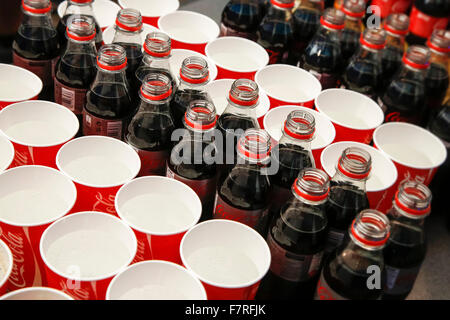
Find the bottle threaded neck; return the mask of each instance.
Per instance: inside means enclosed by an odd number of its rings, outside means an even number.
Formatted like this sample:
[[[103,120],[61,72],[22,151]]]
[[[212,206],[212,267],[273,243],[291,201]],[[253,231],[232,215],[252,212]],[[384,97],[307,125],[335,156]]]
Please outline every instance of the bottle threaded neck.
[[[250,161],[256,163],[263,163],[269,160],[271,147],[270,136],[265,130],[261,129],[252,128],[246,130],[243,136],[240,137],[237,146],[238,155],[242,158]]]
[[[450,32],[449,30],[439,29],[435,29],[432,34],[428,42],[427,43],[428,47],[434,51],[436,51],[442,53],[447,53],[447,55],[450,51]]]
[[[295,0],[270,0],[271,3],[274,7],[284,9],[291,9],[293,8],[295,4]]]
[[[403,58],[403,63],[410,67],[414,68],[415,69],[427,69],[429,65],[430,58],[431,56],[430,51],[427,47],[420,45],[413,45],[409,47],[408,48]]]
[[[388,217],[384,214],[374,209],[367,209],[360,212],[352,223],[350,230],[350,235],[353,241],[363,244],[366,248],[368,247],[374,250],[378,250],[382,248],[388,240],[390,233],[390,225]]]
[[[140,12],[138,10],[130,8],[124,8],[126,9],[121,9],[118,13],[116,19],[116,26],[120,29],[124,31],[133,32],[138,32],[142,30],[143,23],[142,22],[142,16]]]
[[[293,194],[299,198],[312,202],[322,203],[326,201],[328,197],[330,185],[328,175],[323,171],[319,169],[313,168],[304,168],[300,173],[298,177],[292,186],[292,190]]]
[[[171,40],[168,35],[161,32],[150,32],[146,37],[144,44],[144,51],[149,55],[155,57],[169,57],[171,50]]]
[[[172,91],[171,81],[169,77],[161,73],[156,72],[152,72],[145,76],[143,83],[141,87],[140,94],[141,99],[144,99],[152,101],[160,101],[168,99],[171,95]]]
[[[345,24],[345,14],[340,10],[338,10],[334,8],[330,8],[326,9],[323,15],[320,20],[321,25],[328,29],[337,30],[341,30],[344,28]]]
[[[349,147],[344,150],[339,160],[338,159],[337,170],[347,177],[356,180],[367,180],[369,176],[371,170],[372,162],[370,154],[366,151],[360,148],[356,147]]]
[[[405,36],[408,32],[409,27],[409,23],[410,21],[408,15],[407,15],[403,13],[393,13],[395,14],[390,14],[387,18],[384,27],[385,29],[388,33],[401,36]]]
[[[180,72],[180,79],[185,82],[193,84],[201,84],[206,83],[209,79],[209,73],[208,64],[206,60],[199,56],[192,56],[183,60]]]
[[[366,6],[366,4],[364,0],[346,0],[343,5],[342,10],[347,16],[355,18],[360,18],[364,17]]]
[[[313,140],[315,131],[315,118],[311,113],[304,111],[299,110],[295,110],[290,113],[287,118],[285,122],[284,129],[284,134],[285,134],[292,138],[299,140],[309,141]]]
[[[127,62],[127,58],[125,49],[121,46],[116,44],[106,44],[101,47],[98,54],[97,61],[98,66],[102,69],[110,71],[119,71],[126,68]]]
[[[44,14],[48,13],[51,9],[51,4],[50,0],[23,0],[22,2],[22,6],[23,10],[29,13],[36,14]]]
[[[402,212],[406,213],[409,216],[420,217],[424,217],[428,215],[431,210],[431,206],[432,194],[429,188],[425,185],[421,183],[413,181],[404,181],[400,186],[395,196],[394,201],[394,206]]]
[[[238,79],[233,82],[229,94],[229,98],[230,102],[240,106],[254,107],[258,104],[259,96],[259,90],[258,85],[254,81],[247,79]]]
[[[370,28],[366,28],[362,35],[361,34],[361,39],[360,41],[362,45],[375,50],[383,50],[386,44],[386,32],[384,29]]]
[[[206,131],[215,128],[217,118],[216,114],[216,110],[213,104],[206,100],[193,100],[190,104],[185,114],[184,122],[186,127],[193,130],[198,131]]]
[[[67,28],[66,32],[68,37],[74,40],[81,41],[89,41],[94,39],[96,31],[95,28],[95,22],[93,18],[89,16],[83,15],[71,15],[67,22]]]

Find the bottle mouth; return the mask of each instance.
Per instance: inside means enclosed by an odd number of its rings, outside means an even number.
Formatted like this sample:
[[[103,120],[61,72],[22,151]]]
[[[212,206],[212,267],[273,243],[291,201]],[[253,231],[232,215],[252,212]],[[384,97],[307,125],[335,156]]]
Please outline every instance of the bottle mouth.
[[[70,0],[68,2],[78,3],[80,4],[87,3],[91,3],[94,1],[92,0]]]
[[[450,31],[449,31],[442,29],[435,29],[430,37],[427,42],[427,46],[431,49],[440,53],[449,53],[450,51]]]
[[[287,118],[284,125],[284,133],[289,136],[295,139],[307,141],[311,141],[314,137],[315,129],[315,120],[314,116],[310,113],[305,111],[295,110],[290,113]]]
[[[26,11],[35,14],[44,14],[50,11],[51,9],[51,4],[50,0],[22,0],[22,8]]]
[[[366,151],[360,148],[356,147],[350,147],[345,149],[342,154],[338,161],[337,170],[346,176],[352,179],[359,180],[367,180],[370,174],[371,168],[371,162],[372,162],[370,154]]]
[[[402,60],[404,64],[405,64],[415,69],[423,70],[428,68],[430,64],[429,59],[430,61],[430,51],[427,47],[419,45],[413,45],[409,47],[407,51],[404,55]]]
[[[392,14],[388,16],[385,24],[384,25],[385,30],[390,33],[396,35],[404,36],[408,34],[409,23],[409,19],[408,15],[401,13],[395,13],[397,14]]]
[[[327,28],[335,30],[340,30],[344,29],[345,23],[345,16],[343,12],[339,10],[333,8],[329,8],[327,9],[326,9],[323,15],[320,19],[320,21],[321,25]]]
[[[270,158],[271,144],[269,134],[265,130],[252,128],[253,129],[247,129],[244,134],[239,140],[237,146],[238,154],[243,158],[248,160],[252,162],[261,163],[266,162]]]
[[[172,92],[171,79],[170,81],[169,77],[161,73],[152,72],[145,77],[142,85],[140,91],[141,98],[144,98],[151,101],[158,101],[165,100],[171,96]]]
[[[406,181],[400,185],[399,189],[396,193],[394,200],[394,204],[397,208],[406,213],[413,216],[422,217],[428,215],[431,211],[431,203],[432,195],[430,190],[428,187],[421,183],[413,181]]]
[[[131,32],[134,32],[142,30],[142,18],[141,14],[138,10],[130,8],[126,8],[119,11],[115,22],[116,26],[123,30]]]
[[[292,186],[292,190],[294,194],[303,199],[313,202],[324,202],[328,198],[329,192],[329,179],[327,174],[323,171],[319,169],[313,168],[307,168],[302,170]]]
[[[192,56],[183,60],[183,62],[180,71],[180,77],[182,81],[192,84],[199,84],[206,83],[209,79],[209,73],[207,61],[201,57],[197,56]]]
[[[93,40],[96,36],[95,23],[94,19],[92,17],[83,15],[71,15],[68,20],[66,30],[67,36],[71,39],[82,42]]]
[[[348,1],[344,1],[344,5],[341,10],[342,10],[345,15],[355,18],[363,18],[365,14],[365,8],[366,10],[365,1],[363,0],[346,0]]]
[[[381,50],[385,48],[386,42],[386,34],[385,30],[381,29],[368,28],[361,34],[360,41],[361,45],[365,46],[371,49],[377,50]]]
[[[376,210],[371,209],[367,209],[359,213],[353,222],[351,226],[351,235],[354,239],[363,244],[370,247],[377,248],[383,247],[387,241],[389,237],[390,233],[390,225],[389,220],[386,215]]]
[[[259,90],[258,85],[254,81],[247,79],[238,79],[233,82],[229,94],[229,98],[230,102],[240,106],[245,106],[249,107],[258,105],[259,95]]]
[[[171,50],[171,40],[168,35],[160,32],[152,32],[146,35],[146,39],[144,43],[144,51],[151,56],[156,57],[166,57],[170,56]]]
[[[184,117],[186,127],[193,129],[197,131],[207,131],[215,127],[217,119],[216,110],[214,106],[211,102],[204,100],[193,100],[190,104],[185,114],[185,119]]]
[[[110,71],[118,71],[126,68],[127,64],[127,60],[126,53],[125,49],[121,46],[116,44],[108,44],[102,46],[99,51],[97,58],[97,65],[102,69]]]
[[[293,0],[270,0],[270,1],[273,6],[285,9],[291,9],[294,7],[295,3],[295,1]]]

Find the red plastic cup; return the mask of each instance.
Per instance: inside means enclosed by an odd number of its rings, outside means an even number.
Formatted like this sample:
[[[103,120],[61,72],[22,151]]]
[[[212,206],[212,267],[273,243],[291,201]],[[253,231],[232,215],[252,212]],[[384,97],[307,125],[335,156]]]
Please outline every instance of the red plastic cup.
[[[372,165],[372,169],[369,178],[366,182],[366,190],[370,205],[370,208],[386,213],[392,206],[392,202],[393,196],[396,190],[392,188],[397,180],[397,170],[393,162],[383,153],[369,145],[355,142],[338,142],[332,144],[325,149],[322,154],[321,159],[323,170],[331,177],[333,177],[336,171],[336,165],[344,150],[349,147],[357,147],[366,151],[371,155]]]
[[[104,30],[102,35],[103,37],[103,43],[107,44],[111,44],[114,38],[115,30],[115,25],[110,25]],[[143,45],[144,44],[146,35],[151,32],[159,31],[157,28],[149,24],[144,23],[143,26],[142,32],[140,34],[141,40],[141,44]]]
[[[189,187],[181,182],[170,178],[157,176],[146,176],[134,180],[126,184],[118,191],[115,201],[116,210],[120,218],[126,222],[134,231],[138,240],[138,251],[135,261],[154,260],[165,260],[181,264],[181,259],[179,253],[180,242],[185,233],[199,221],[202,211],[202,204],[196,193]]]
[[[283,64],[275,64],[273,65],[268,65],[257,72],[255,76],[255,80],[260,88],[266,92],[269,97],[271,104],[271,109],[281,105],[295,105],[304,106],[310,108],[314,108],[314,101],[323,89],[318,79],[308,72],[300,68]]]
[[[165,261],[156,260],[137,263],[132,265],[114,277],[109,286],[106,295],[106,300],[206,300],[206,293],[204,288],[200,281],[190,272],[184,268],[176,264]]]
[[[202,54],[191,50],[181,49],[175,49],[171,51],[171,56],[169,61],[171,70],[174,75],[179,75],[182,64],[185,59],[192,56],[199,56],[206,60],[208,65],[209,77],[208,81],[212,81],[216,79],[218,72],[217,68],[213,61]],[[179,83],[178,77],[176,79],[177,83]]]
[[[26,288],[14,291],[0,297],[0,300],[58,300],[74,300],[73,298],[61,291],[56,290],[51,288],[43,287],[33,287],[29,288]]]
[[[136,238],[132,230],[121,220],[109,214],[98,212],[81,212],[70,215],[58,220],[49,226],[43,234],[39,245],[39,249],[45,266],[49,287],[63,291],[77,300],[100,300],[105,298],[107,288],[113,277],[130,265],[135,256],[137,248]]]
[[[56,170],[48,167],[40,166],[24,166],[10,169],[0,174],[0,201],[0,237],[11,248],[14,264],[8,283],[8,289],[14,290],[32,286],[46,285],[44,266],[39,255],[39,242],[42,234],[49,224],[70,212],[73,207],[77,196],[76,189],[72,181]]]
[[[212,60],[218,67],[218,79],[239,79],[241,78],[254,79],[256,73],[267,65],[269,61],[269,56],[266,50],[257,43],[250,40],[238,37],[220,37],[209,43],[205,48],[206,56]]]
[[[412,180],[423,183],[426,185],[430,184],[438,168],[445,162],[447,155],[447,151],[445,146],[441,140],[428,131],[418,126],[411,124],[399,122],[385,123],[374,131],[374,146],[386,154],[393,162],[397,168],[398,172],[398,178],[394,188],[396,190],[401,182],[408,180]]]
[[[135,150],[127,144],[117,139],[103,136],[87,136],[75,139],[64,145],[57,154],[56,161],[58,169],[75,182],[77,188],[78,196],[74,211],[99,211],[117,215],[114,202],[117,191],[126,183],[130,181],[136,177],[140,170],[141,162],[139,157]]]
[[[253,229],[241,223],[229,220],[215,219],[198,224],[188,231],[183,238],[180,247],[180,252],[183,264],[191,272],[203,283],[209,300],[250,300],[254,298],[261,280],[268,271],[271,260],[271,255],[266,241]]]
[[[305,111],[310,113],[315,117],[316,130],[314,138],[311,142],[311,147],[317,169],[321,167],[320,157],[324,149],[334,141],[336,133],[334,126],[329,119],[322,114],[306,107],[294,106],[280,106],[269,111],[264,118],[264,127],[271,137],[273,141],[273,144],[277,144],[280,139],[281,139],[284,125],[288,115],[293,111],[298,110]]]
[[[186,49],[195,51],[204,54],[206,45],[218,37],[220,32],[219,27],[216,22],[207,16],[202,14],[190,11],[175,11],[162,16],[160,18],[158,22],[158,28],[165,33],[171,38],[172,49]]]
[[[93,9],[95,16],[100,28],[104,30],[109,26],[114,24],[115,22],[118,11],[120,11],[121,7],[112,1],[108,0],[94,0],[93,3]],[[67,0],[60,3],[57,9],[58,14],[61,19],[65,12],[67,5]]]
[[[179,7],[179,0],[119,0],[118,3],[123,8],[134,8],[140,11],[142,15],[143,22],[154,26],[158,28],[158,22],[160,17],[167,14],[177,11]]]
[[[207,85],[207,91],[209,95],[212,99],[216,109],[216,113],[220,116],[224,111],[228,103],[228,98],[231,87],[235,79],[221,79],[213,81]],[[263,120],[265,115],[269,110],[270,106],[270,102],[268,97],[263,91],[259,91],[259,97],[258,104],[255,109],[256,116],[258,119],[259,125],[264,128]]]
[[[13,162],[15,153],[13,145],[7,138],[2,135],[0,135],[0,173],[5,170],[9,168]]]
[[[27,165],[41,165],[56,168],[56,155],[62,145],[73,138],[77,133],[79,129],[79,122],[75,114],[65,107],[52,102],[38,100],[36,101],[27,101],[14,104],[7,107],[0,111],[0,133],[2,133],[14,144],[15,154],[12,167]]]
[[[12,272],[13,266],[13,257],[10,249],[6,244],[6,243],[1,240],[0,241],[0,296],[4,295],[5,294],[7,289],[8,281]]]
[[[374,130],[384,122],[384,115],[382,110],[375,101],[364,95],[350,90],[342,89],[328,89],[321,92],[315,101],[315,106],[318,111],[328,117],[333,123],[336,129],[336,142],[341,141],[353,141],[367,144],[371,143]]]
[[[0,82],[0,86],[1,90],[0,95],[0,110],[9,105],[18,102],[29,100],[36,100],[42,89],[43,84],[40,78],[33,73],[25,69],[13,65],[5,64],[0,64],[0,73],[2,76]]]

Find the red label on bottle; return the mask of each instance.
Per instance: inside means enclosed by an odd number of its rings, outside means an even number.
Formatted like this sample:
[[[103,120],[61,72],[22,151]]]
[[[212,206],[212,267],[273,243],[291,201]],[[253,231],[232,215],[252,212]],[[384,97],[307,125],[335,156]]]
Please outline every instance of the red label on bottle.
[[[88,89],[73,88],[63,84],[55,77],[55,102],[62,105],[66,107],[77,115],[82,114],[83,109],[86,102],[86,96]]]
[[[226,219],[240,222],[250,227],[257,229],[265,219],[268,214],[268,208],[266,208],[255,210],[245,210],[236,208],[228,204],[223,200],[219,194],[216,194],[215,203],[214,207],[215,207],[213,218],[218,219]]]
[[[23,68],[32,72],[39,77],[42,81],[44,86],[50,85],[53,81],[54,72],[56,64],[59,58],[57,57],[53,59],[47,60],[35,60],[27,59],[18,55],[14,50],[13,52],[13,64],[19,67]]]
[[[148,176],[153,175],[164,176],[165,174],[166,162],[169,156],[168,150],[154,151],[150,151],[134,148],[138,154],[140,158],[141,162],[141,169],[138,176]]]
[[[226,36],[231,36],[244,38],[254,41],[258,40],[257,39],[256,34],[252,34],[252,33],[238,31],[231,28],[227,27],[222,23],[221,22],[220,31],[220,35],[221,37]]]
[[[446,29],[449,19],[448,17],[438,18],[433,17],[426,14],[420,11],[413,5],[410,17],[410,24],[409,31],[414,34],[420,37],[424,38],[428,38],[432,33],[434,29]]]
[[[386,18],[389,14],[394,13],[404,13],[409,7],[412,1],[413,0],[372,0],[372,1],[371,5],[376,6],[378,6],[380,9],[381,18]]]
[[[321,84],[323,90],[331,88],[335,88],[338,87],[339,83],[338,78],[335,76],[330,74],[324,73],[320,73],[314,70],[309,70],[309,72],[317,78]]]
[[[406,115],[398,111],[394,111],[385,104],[382,100],[383,99],[378,98],[377,101],[380,107],[383,111],[385,115],[385,122],[406,122],[415,124],[419,124],[420,122],[421,117],[418,115]]]
[[[408,294],[412,289],[420,269],[420,265],[411,268],[403,269],[393,267],[386,265],[386,273],[387,277],[386,284],[384,292],[391,295],[397,295]]]
[[[95,116],[87,111],[86,109],[83,109],[83,135],[97,135],[106,136],[122,140],[123,138],[124,127],[125,127],[127,121],[123,119],[112,119],[114,120],[100,118]]]
[[[322,272],[317,286],[316,291],[314,298],[314,300],[348,300],[348,299],[340,295],[330,287],[324,277],[323,272]]]

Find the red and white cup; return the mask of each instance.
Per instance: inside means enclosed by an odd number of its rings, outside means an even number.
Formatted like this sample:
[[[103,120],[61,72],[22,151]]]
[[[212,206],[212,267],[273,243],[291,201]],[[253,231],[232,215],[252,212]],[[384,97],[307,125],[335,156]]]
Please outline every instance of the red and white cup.
[[[15,150],[15,154],[12,167],[27,165],[41,165],[56,168],[56,155],[60,148],[68,141],[75,137],[79,129],[79,122],[74,113],[65,107],[55,103],[46,101],[37,100],[17,103],[9,106],[0,111],[0,132],[12,142]]]
[[[208,81],[214,81],[218,75],[218,71],[217,67],[212,60],[208,58],[204,55],[195,51],[184,49],[172,49],[169,61],[170,67],[173,74],[178,76],[176,78],[177,83],[179,83],[179,79],[178,75],[180,74],[180,70],[183,62],[186,58],[193,56],[197,56],[201,57],[206,60],[208,66],[209,76]]]
[[[238,37],[220,37],[209,43],[205,48],[206,56],[212,60],[218,67],[218,79],[236,79],[245,78],[255,80],[255,74],[269,63],[269,56],[266,50],[257,43],[250,40]]]
[[[102,31],[106,29],[109,25],[114,25],[116,20],[117,14],[121,9],[119,5],[112,1],[108,0],[94,0],[93,3],[93,10],[97,21]],[[58,15],[61,19],[64,14],[67,7],[67,1],[62,1],[59,5],[57,9]]]
[[[221,79],[213,81],[207,85],[207,92],[213,101],[216,111],[217,115],[221,115],[224,111],[228,104],[228,99],[230,90],[233,83],[236,79]],[[260,127],[264,128],[263,120],[270,107],[270,102],[268,97],[264,92],[260,90],[259,93],[258,105],[255,107],[255,111]]]
[[[24,300],[22,301],[31,300],[74,300],[73,298],[61,291],[46,287],[31,287],[17,290],[0,297],[0,300]]]
[[[328,117],[333,123],[336,129],[336,142],[341,141],[353,141],[368,144],[372,141],[373,131],[384,122],[384,113],[377,103],[370,98],[362,94],[350,90],[342,89],[328,89],[321,92],[315,101],[315,106],[318,111]]]
[[[269,97],[272,109],[281,105],[295,105],[304,106],[310,108],[314,108],[314,101],[322,90],[321,84],[317,78],[307,71],[297,67],[283,64],[276,64],[266,66],[257,72],[255,76],[255,80],[261,90],[265,91]]]
[[[104,44],[110,44],[112,43],[114,39],[115,29],[115,25],[110,25],[102,32],[103,40]],[[149,24],[144,23],[142,27],[142,30],[140,34],[141,40],[141,45],[143,45],[145,41],[145,38],[148,33],[159,31],[157,28]]]
[[[7,170],[0,175],[0,200],[0,238],[10,247],[14,262],[13,268],[9,278],[8,289],[14,290],[32,286],[39,286],[46,285],[44,266],[39,255],[39,241],[44,230],[54,221],[69,213],[73,207],[77,196],[76,189],[72,181],[56,170],[48,167],[40,166],[23,166]]]
[[[217,24],[214,20],[207,16],[193,11],[177,11],[161,16],[158,22],[158,28],[163,32],[167,34],[171,39],[172,49],[186,49],[195,51],[204,54],[206,45],[218,37],[220,32],[219,26]]]
[[[336,166],[344,150],[350,147],[357,147],[366,151],[371,155],[372,167],[370,175],[366,183],[366,190],[370,205],[370,208],[386,213],[392,206],[392,201],[395,191],[393,187],[398,178],[397,170],[393,162],[382,152],[366,144],[355,142],[339,142],[329,145],[323,152],[321,158],[322,169],[331,177],[333,177],[336,171]]]
[[[0,173],[5,170],[9,168],[13,162],[15,153],[13,144],[5,137],[4,136],[0,134]]]
[[[2,80],[0,80],[0,87],[2,88],[0,94],[0,110],[9,105],[18,102],[30,100],[36,100],[43,87],[43,84],[40,78],[33,73],[27,70],[17,66],[6,64],[0,64],[0,73],[2,76]]]
[[[321,168],[320,158],[323,150],[333,142],[335,138],[336,132],[334,127],[330,120],[322,114],[306,107],[296,106],[280,106],[269,111],[264,118],[264,127],[271,137],[274,144],[278,143],[282,136],[283,132],[284,124],[288,116],[292,111],[299,110],[309,112],[314,116],[316,129],[314,137],[311,143],[311,148],[315,161],[316,168]]]
[[[75,139],[64,145],[57,154],[56,161],[58,169],[75,182],[78,194],[77,201],[75,205],[74,211],[98,211],[116,215],[115,206],[115,197],[117,192],[123,185],[136,177],[140,170],[141,164],[140,158],[135,150],[127,144],[117,139],[104,136],[87,136]]]
[[[447,157],[447,151],[445,146],[440,139],[430,132],[418,126],[412,124],[399,122],[393,122],[384,124],[375,130],[373,139],[374,143],[374,147],[385,153],[393,162],[397,168],[398,172],[398,178],[395,187],[396,190],[400,183],[406,180],[411,180],[423,183],[426,185],[430,184],[437,170],[445,161]]]
[[[118,3],[123,8],[132,8],[136,9],[140,11],[142,15],[143,22],[149,24],[153,26],[158,27],[158,22],[161,16],[177,11],[180,5],[178,0],[119,0]]]
[[[181,242],[180,252],[183,265],[197,277],[204,285],[209,300],[252,300],[255,296],[261,280],[267,273],[271,262],[271,256],[269,248],[265,240],[253,229],[239,222],[221,219],[213,219],[196,225],[186,233]]]
[[[157,176],[146,176],[134,180],[126,184],[118,191],[115,201],[116,210],[120,218],[128,224],[134,231],[138,240],[138,250],[135,261],[154,260],[165,260],[181,264],[179,249],[181,240],[185,233],[199,221],[202,211],[202,204],[196,193],[189,187],[181,182],[170,178]]]
[[[140,262],[132,265],[127,268],[114,277],[109,286],[106,295],[106,300],[206,300],[206,293],[204,288],[200,281],[190,272],[177,264],[165,261],[157,260]]]
[[[77,300],[101,300],[105,299],[107,288],[113,277],[130,265],[135,257],[137,249],[137,242],[133,231],[120,219],[109,214],[98,212],[79,212],[67,216],[51,224],[43,233],[39,244],[39,248],[45,267],[49,287],[63,291]]]
[[[10,249],[8,246],[4,241],[0,240],[0,297],[5,294],[7,289],[8,283],[8,281],[11,275],[13,267],[13,257]]]

